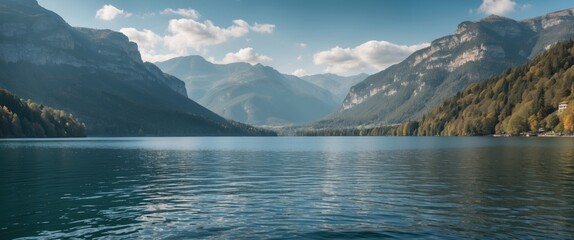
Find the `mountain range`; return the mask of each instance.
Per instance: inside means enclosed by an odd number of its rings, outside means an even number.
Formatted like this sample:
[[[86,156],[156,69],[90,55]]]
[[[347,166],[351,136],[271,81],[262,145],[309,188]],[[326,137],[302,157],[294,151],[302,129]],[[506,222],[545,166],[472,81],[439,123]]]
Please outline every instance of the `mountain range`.
[[[211,110],[224,117],[249,124],[264,125],[281,125],[300,124],[315,121],[333,112],[338,107],[337,97],[328,90],[294,76],[283,74],[270,67],[259,64],[253,65],[246,63],[216,64],[210,62],[199,56],[187,56],[156,63],[159,68],[166,72],[182,79],[186,83],[187,93],[189,97]],[[335,88],[329,88],[336,92],[346,79],[341,79]]]
[[[183,82],[175,77],[165,74],[153,64],[143,62],[136,44],[129,41],[125,35],[113,31],[71,27],[58,15],[41,7],[35,0],[2,0],[0,4],[0,86],[23,98],[31,99],[36,102],[72,113],[87,125],[87,135],[123,136],[142,135],[160,136],[165,135],[266,135],[274,133],[257,129],[250,126],[227,120],[189,99]]]
[[[403,61],[369,77],[352,87],[339,109],[328,118],[315,124],[317,126],[344,126],[374,123],[393,124],[416,119],[431,110],[447,98],[452,96],[472,83],[481,82],[508,69],[525,63],[558,42],[574,37],[574,8],[527,20],[519,21],[493,15],[476,22],[464,22],[458,25],[455,34],[443,37],[433,41],[429,47],[415,52]]]
[[[214,64],[199,56],[180,57],[153,64],[142,61],[137,45],[122,34],[114,31],[72,27],[56,14],[39,6],[36,0],[1,0],[0,5],[0,86],[20,97],[70,113],[86,124],[88,135],[122,136],[201,135],[274,135],[269,131],[258,129],[240,122],[256,125],[299,125],[311,123],[313,127],[342,127],[376,124],[391,125],[418,119],[471,84],[480,83],[509,69],[531,61],[557,43],[574,37],[574,9],[563,10],[535,18],[519,21],[493,15],[476,22],[467,21],[459,24],[454,34],[437,39],[428,47],[415,52],[403,61],[371,76],[364,74],[348,77],[326,74],[299,77],[281,73],[269,66],[244,63]]]

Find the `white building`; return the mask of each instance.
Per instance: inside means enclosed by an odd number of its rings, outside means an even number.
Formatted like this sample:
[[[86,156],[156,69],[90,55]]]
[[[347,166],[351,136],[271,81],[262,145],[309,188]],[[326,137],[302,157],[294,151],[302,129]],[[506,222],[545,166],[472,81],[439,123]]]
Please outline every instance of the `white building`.
[[[564,111],[565,111],[568,106],[568,102],[564,101],[565,102],[560,102],[558,106],[558,112],[560,113]]]

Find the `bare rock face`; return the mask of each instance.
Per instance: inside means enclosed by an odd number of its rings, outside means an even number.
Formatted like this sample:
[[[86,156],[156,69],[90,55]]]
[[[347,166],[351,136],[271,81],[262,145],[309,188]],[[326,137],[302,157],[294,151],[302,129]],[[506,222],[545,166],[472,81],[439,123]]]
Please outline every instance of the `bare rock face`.
[[[329,119],[318,123],[318,125],[383,123],[390,124],[399,123],[412,119],[418,118],[444,100],[462,90],[471,83],[480,82],[500,73],[507,69],[523,64],[554,44],[574,37],[574,8],[519,22],[500,16],[492,15],[476,22],[463,22],[458,25],[454,34],[440,38],[432,42],[430,46],[414,53],[402,62],[373,75],[353,86],[337,112]]]
[[[0,59],[6,62],[13,63],[26,62],[38,65],[45,65],[49,64],[62,65],[70,65],[76,67],[85,66],[85,62],[69,54],[54,51],[54,50],[49,48],[32,44],[10,44],[0,43]]]
[[[9,10],[7,14],[1,16],[2,20],[0,24],[0,59],[9,62],[28,62],[41,65],[46,64],[65,64],[80,67],[86,63],[66,51],[74,50],[75,45],[75,41],[69,26],[58,16],[49,11],[41,8],[35,0],[15,1],[17,0],[9,0],[0,4],[0,6],[5,5],[5,8]],[[21,11],[27,11],[34,12],[29,17],[25,18],[17,15]],[[9,9],[6,5],[10,5]]]
[[[27,29],[27,28],[26,24],[22,23],[6,22],[4,22],[0,24],[0,33],[3,39],[4,38],[13,38],[18,36],[22,36],[26,33]]]
[[[544,16],[539,17],[522,21],[522,23],[530,27],[534,31],[539,32],[562,24],[563,23],[567,23],[572,21],[574,17],[574,7],[573,9],[569,9],[548,14]]]
[[[64,65],[68,66],[93,68],[123,75],[123,80],[132,81],[138,81],[145,80],[164,83],[182,96],[186,96],[185,85],[181,80],[156,71],[144,65],[136,43],[130,42],[128,38],[121,33],[108,30],[103,30],[83,28],[74,28],[70,26],[60,17],[54,13],[40,7],[35,0],[9,0],[4,3],[0,3],[0,7],[6,10],[7,14],[2,14],[0,25],[0,60],[11,63],[25,62],[37,65]],[[30,16],[23,17],[21,12],[27,12]]]
[[[171,75],[165,73],[161,71],[158,67],[151,63],[145,63],[145,65],[148,71],[164,84],[168,86],[176,92],[183,96],[188,97],[187,91],[186,89],[185,82],[184,82],[177,78]]]
[[[80,32],[86,35],[94,48],[93,50],[100,54],[108,57],[112,60],[119,60],[122,58],[127,57],[131,61],[141,64],[142,62],[140,53],[139,53],[137,44],[129,41],[128,37],[121,33],[108,30],[102,30],[83,28],[75,28]]]
[[[543,16],[522,21],[521,23],[537,33],[537,40],[529,56],[530,60],[542,52],[559,42],[565,41],[574,38],[574,8],[561,11],[551,13]]]

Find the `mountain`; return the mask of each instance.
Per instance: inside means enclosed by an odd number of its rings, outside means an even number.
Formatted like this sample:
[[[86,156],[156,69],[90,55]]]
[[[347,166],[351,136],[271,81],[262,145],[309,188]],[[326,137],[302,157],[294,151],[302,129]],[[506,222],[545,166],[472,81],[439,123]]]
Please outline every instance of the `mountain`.
[[[335,74],[331,74],[319,74],[300,77],[304,80],[314,84],[330,92],[335,98],[336,102],[342,103],[350,89],[354,85],[366,79],[370,75],[363,73],[352,76],[340,76]]]
[[[557,44],[543,53],[527,64],[511,69],[506,70],[503,74],[489,79],[480,84],[472,83],[462,91],[448,99],[416,121],[411,121],[398,125],[385,125],[373,127],[366,126],[341,128],[314,128],[310,127],[298,129],[294,134],[305,136],[373,136],[378,135],[459,136],[471,136],[496,134],[517,135],[522,133],[555,132],[561,132],[574,133],[574,39]]]
[[[186,82],[187,94],[193,100],[198,101],[206,95],[217,81],[228,78],[236,73],[243,72],[249,70],[252,66],[247,63],[214,64],[206,60],[200,56],[187,56],[185,57],[179,57],[168,60],[164,62],[160,62],[154,63],[163,71],[179,78]]]
[[[253,65],[246,63],[216,64],[211,63],[199,56],[189,56],[171,59],[164,62],[155,63],[164,71],[182,79],[186,82],[188,96],[209,109],[227,118],[256,125],[275,125],[298,124],[317,120],[335,110],[338,104],[331,93],[315,85],[294,76],[282,74],[270,67],[259,64]]]
[[[507,71],[503,74],[488,80],[481,84],[472,84],[459,94],[443,103],[437,108],[424,116],[420,121],[409,124],[419,126],[407,134],[416,135],[471,135],[508,134],[516,135],[523,132],[531,131],[536,132],[541,128],[545,131],[550,131],[554,130],[558,132],[565,130],[570,132],[574,131],[574,41],[570,40],[559,44],[542,54],[530,63]],[[563,112],[557,111],[561,102],[571,106]]]
[[[4,89],[0,89],[0,138],[29,137],[85,137],[85,125],[74,118],[74,116],[61,110],[54,109],[38,104],[30,100],[24,101]]]
[[[392,124],[418,118],[435,107],[447,98],[462,90],[471,83],[481,82],[510,68],[523,64],[557,42],[566,40],[574,37],[574,10],[570,9],[519,22],[511,19],[493,15],[476,22],[464,22],[459,24],[455,34],[437,39],[427,48],[417,51],[402,62],[369,77],[352,88],[337,112],[324,121],[316,125],[337,126],[377,123]]]
[[[114,31],[71,27],[58,15],[39,6],[35,0],[1,0],[0,5],[0,86],[23,98],[70,112],[86,123],[88,135],[124,136],[141,135],[248,135],[271,134],[242,124],[228,121],[187,98],[184,82],[164,73],[152,64],[142,62],[137,45],[131,42],[122,34]]]

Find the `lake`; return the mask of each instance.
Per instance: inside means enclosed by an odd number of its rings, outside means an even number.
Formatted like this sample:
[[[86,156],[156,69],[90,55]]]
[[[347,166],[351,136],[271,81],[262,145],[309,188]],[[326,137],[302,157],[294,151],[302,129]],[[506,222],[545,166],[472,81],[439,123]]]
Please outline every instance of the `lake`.
[[[286,137],[264,138],[253,137],[215,138],[108,138],[0,140],[0,239],[49,239],[76,238],[132,239],[136,238],[167,239],[211,238],[222,239],[323,239],[438,238],[442,239],[479,238],[541,238],[566,239],[574,237],[574,138],[501,138],[479,137],[457,138],[425,137]]]

